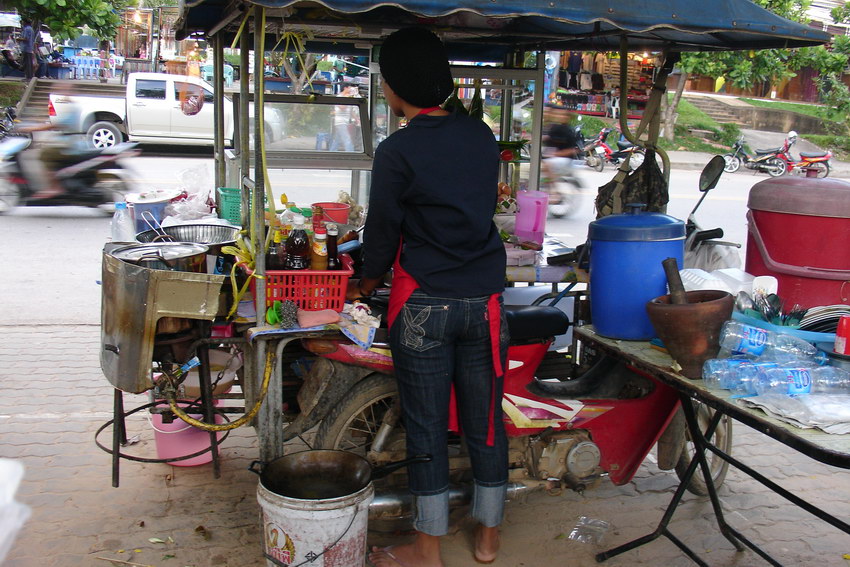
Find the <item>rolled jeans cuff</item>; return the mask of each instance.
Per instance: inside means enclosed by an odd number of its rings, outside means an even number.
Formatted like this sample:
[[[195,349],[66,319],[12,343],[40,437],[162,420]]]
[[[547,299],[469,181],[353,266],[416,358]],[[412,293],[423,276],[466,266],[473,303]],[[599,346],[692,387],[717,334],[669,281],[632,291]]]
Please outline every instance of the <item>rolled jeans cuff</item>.
[[[433,536],[442,536],[448,534],[449,520],[449,491],[446,490],[437,494],[415,496],[415,506],[416,510],[415,515],[414,528],[418,531],[425,534]]]
[[[471,515],[476,520],[485,527],[494,527],[499,526],[502,522],[507,491],[507,483],[496,486],[486,486],[476,483],[474,484],[473,501]]]

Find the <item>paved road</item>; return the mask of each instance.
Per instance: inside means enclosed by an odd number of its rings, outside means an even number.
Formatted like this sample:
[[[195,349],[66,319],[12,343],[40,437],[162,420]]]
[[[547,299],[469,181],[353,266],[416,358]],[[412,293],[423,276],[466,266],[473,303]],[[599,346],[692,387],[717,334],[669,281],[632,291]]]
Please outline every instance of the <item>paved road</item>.
[[[0,457],[21,459],[28,470],[17,497],[33,509],[33,515],[20,534],[7,559],[5,567],[68,567],[110,565],[104,558],[118,559],[129,564],[168,567],[259,567],[262,562],[256,493],[257,478],[246,469],[258,453],[254,433],[245,427],[236,431],[222,444],[222,478],[213,480],[210,465],[188,467],[121,461],[121,487],[110,487],[110,457],[94,445],[94,433],[111,415],[112,391],[99,368],[99,251],[108,233],[108,219],[93,211],[78,209],[25,209],[0,220],[0,234],[7,248],[7,265],[0,273],[0,295],[3,299],[0,352]],[[658,470],[651,454],[631,483],[617,487],[604,479],[600,486],[582,495],[570,492],[557,496],[539,493],[509,505],[503,531],[503,549],[495,567],[591,567],[595,552],[650,532],[673,493],[675,476]],[[767,547],[784,565],[848,567],[841,554],[850,552],[850,538],[801,511],[790,509],[776,496],[732,470],[721,490],[730,521]],[[814,462],[740,426],[736,428],[733,454],[836,515],[848,513],[847,473]],[[708,500],[687,495],[670,528],[714,566],[754,567],[765,563],[751,552],[736,553],[714,527]],[[735,174],[707,199],[704,224],[739,231],[747,188],[756,177]],[[693,565],[676,547],[664,539],[606,562],[611,566],[683,567]],[[462,521],[446,540],[443,555],[446,567],[471,566],[468,525]],[[696,171],[676,173],[673,179],[671,213],[686,215],[696,198]],[[155,458],[154,436],[143,412],[130,417],[130,437],[140,437],[125,453]],[[570,532],[582,516],[611,523],[601,546],[569,539]],[[560,232],[571,232],[581,242],[592,207],[587,201],[582,218],[551,223]],[[163,183],[198,164],[184,161],[171,174],[153,161],[141,169]],[[400,534],[369,533],[370,543],[380,545],[397,541]],[[125,395],[127,409],[148,401],[145,395]],[[589,187],[600,185],[602,178],[587,174]]]

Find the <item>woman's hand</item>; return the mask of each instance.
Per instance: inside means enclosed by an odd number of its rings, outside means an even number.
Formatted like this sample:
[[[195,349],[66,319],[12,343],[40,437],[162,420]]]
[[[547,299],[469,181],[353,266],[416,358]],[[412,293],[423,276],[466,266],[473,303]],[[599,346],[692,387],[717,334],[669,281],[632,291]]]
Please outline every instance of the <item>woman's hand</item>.
[[[360,280],[356,279],[350,279],[347,288],[345,297],[346,301],[354,301],[358,299],[362,296],[359,289]]]

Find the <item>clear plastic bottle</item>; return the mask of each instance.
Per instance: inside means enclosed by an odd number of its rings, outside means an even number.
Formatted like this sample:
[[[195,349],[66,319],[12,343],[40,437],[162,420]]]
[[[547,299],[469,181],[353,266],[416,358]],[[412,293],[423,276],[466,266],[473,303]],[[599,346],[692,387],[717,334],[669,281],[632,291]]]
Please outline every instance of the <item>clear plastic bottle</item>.
[[[761,362],[736,359],[719,359],[720,362],[730,361],[724,369],[722,364],[712,364],[713,370],[706,380],[706,385],[729,390],[736,394],[751,395],[756,394],[756,383],[763,369],[778,367],[778,363],[765,361]]]
[[[726,375],[731,369],[746,363],[751,363],[751,359],[744,356],[737,355],[729,358],[717,358],[707,360],[703,365],[702,377],[706,386],[716,388],[725,388],[725,386],[721,386],[721,378]]]
[[[755,390],[758,395],[771,394],[798,395],[810,393],[812,389],[813,373],[815,369],[810,366],[794,365],[782,365],[772,368],[764,368],[759,371],[759,375],[755,382]]]
[[[291,270],[295,270],[306,269],[310,267],[311,250],[310,241],[305,228],[305,218],[299,214],[294,216],[293,223],[293,228],[287,237],[285,245],[286,255],[286,269]]]
[[[813,369],[813,374],[812,393],[835,394],[850,394],[850,372],[834,366],[821,366]]]
[[[111,223],[111,238],[112,242],[135,242],[135,225],[130,211],[126,202],[116,202],[114,212]]]
[[[728,320],[722,327],[720,337],[720,344],[721,348],[737,354],[743,354],[779,362],[791,361],[803,359],[814,359],[818,353],[818,349],[808,342],[790,334],[778,333],[732,320]]]

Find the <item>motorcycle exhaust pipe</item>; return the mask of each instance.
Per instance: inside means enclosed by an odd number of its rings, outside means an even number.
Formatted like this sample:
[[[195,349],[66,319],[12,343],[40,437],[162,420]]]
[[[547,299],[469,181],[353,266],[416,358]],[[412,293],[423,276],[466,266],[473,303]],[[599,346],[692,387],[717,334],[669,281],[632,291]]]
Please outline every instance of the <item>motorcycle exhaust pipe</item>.
[[[369,520],[374,521],[384,519],[407,517],[411,516],[413,512],[413,496],[405,488],[376,491],[374,498],[369,507]],[[473,488],[470,486],[453,487],[449,489],[449,505],[451,509],[471,504]],[[525,497],[529,491],[529,487],[521,483],[508,483],[506,500],[517,500]]]

